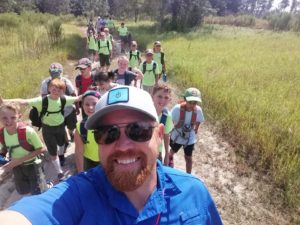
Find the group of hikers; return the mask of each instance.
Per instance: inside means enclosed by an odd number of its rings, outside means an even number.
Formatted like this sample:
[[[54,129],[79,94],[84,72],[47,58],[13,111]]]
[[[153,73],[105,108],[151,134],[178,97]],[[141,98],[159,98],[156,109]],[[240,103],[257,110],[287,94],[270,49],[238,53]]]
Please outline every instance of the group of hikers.
[[[16,190],[23,195],[31,194],[35,196],[22,199],[0,214],[1,221],[20,221],[15,224],[184,224],[222,224],[219,214],[209,193],[201,181],[189,174],[192,172],[192,157],[200,124],[205,120],[200,106],[201,94],[197,88],[190,87],[184,91],[183,99],[168,110],[171,99],[171,88],[166,79],[166,64],[160,41],[155,41],[152,49],[148,49],[142,54],[138,49],[137,41],[130,41],[130,51],[117,57],[117,68],[110,70],[111,50],[113,44],[108,29],[104,23],[97,20],[96,26],[99,40],[95,40],[99,57],[99,68],[94,52],[89,51],[89,56],[79,60],[75,68],[78,72],[73,83],[63,75],[63,66],[59,63],[52,63],[49,68],[49,76],[41,83],[41,96],[28,99],[8,99],[0,98],[0,142],[2,169],[13,171]],[[78,175],[67,178],[62,169],[65,163],[65,153],[69,142],[75,142],[75,162],[76,168]],[[45,180],[42,154],[48,155],[58,178],[49,182]],[[183,147],[186,164],[186,173],[171,169],[174,165],[174,155]],[[31,106],[29,117],[33,125],[41,129],[43,142],[35,129],[21,120],[20,105]],[[88,26],[87,39],[87,47],[90,51],[90,38],[94,36],[94,31],[90,32]],[[107,43],[105,52],[102,44]],[[108,57],[103,57],[108,51]]]

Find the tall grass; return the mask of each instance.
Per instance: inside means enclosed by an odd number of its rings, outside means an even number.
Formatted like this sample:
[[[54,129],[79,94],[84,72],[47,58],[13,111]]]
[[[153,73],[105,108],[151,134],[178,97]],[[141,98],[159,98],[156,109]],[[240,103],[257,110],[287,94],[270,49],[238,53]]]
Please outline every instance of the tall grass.
[[[57,19],[57,17],[49,15],[27,12],[20,15],[12,14],[1,14],[0,17],[0,76],[1,83],[0,88],[0,93],[4,98],[21,97],[25,98],[34,96],[38,92],[41,80],[48,76],[48,69],[50,64],[55,61],[63,64],[70,55],[75,55],[74,50],[71,52],[70,48],[78,44],[81,39],[75,39],[74,34],[79,32],[76,30],[69,34],[62,36],[63,30],[62,24]],[[47,28],[53,30],[53,33],[47,33]],[[64,48],[60,47],[65,43],[69,43]],[[83,52],[85,50],[76,48],[75,50]],[[76,36],[81,37],[78,33]]]
[[[203,92],[203,107],[207,118],[214,122],[218,121],[224,131],[238,146],[237,150],[246,157],[251,158],[255,162],[257,167],[267,171],[271,174],[275,182],[285,190],[287,200],[293,205],[300,205],[300,88],[300,42],[299,37],[292,33],[276,33],[268,31],[261,31],[242,28],[216,26],[203,28],[195,32],[186,34],[176,34],[171,37],[170,33],[156,34],[153,27],[152,32],[147,33],[150,29],[144,25],[139,28],[131,27],[140,33],[135,35],[137,40],[144,43],[147,39],[149,48],[155,39],[160,39],[166,54],[168,72],[170,79],[183,89],[190,86],[197,86]]]

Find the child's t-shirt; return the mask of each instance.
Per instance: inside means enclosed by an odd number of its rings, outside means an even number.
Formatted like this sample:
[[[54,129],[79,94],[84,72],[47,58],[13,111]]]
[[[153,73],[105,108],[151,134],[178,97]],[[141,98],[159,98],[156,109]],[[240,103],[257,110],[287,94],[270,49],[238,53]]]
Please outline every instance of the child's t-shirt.
[[[84,157],[85,157],[93,161],[98,162],[99,160],[99,156],[98,149],[99,147],[94,138],[94,135],[92,130],[87,130],[87,142],[88,143],[84,144]],[[78,122],[76,126],[76,128],[79,134],[81,134],[80,127],[81,122]]]
[[[155,71],[153,71],[153,67],[154,61],[150,62],[152,63],[146,63],[146,70],[144,73],[143,68],[144,67],[143,63],[140,64],[140,68],[139,69],[143,72],[144,76],[143,81],[142,79],[142,84],[146,86],[154,86],[155,84],[155,75],[159,73],[158,72],[157,65]]]
[[[171,111],[172,117],[173,122],[175,127],[171,133],[171,139],[177,143],[183,145],[190,145],[195,143],[196,141],[196,137],[194,129],[191,129],[189,133],[188,131],[185,137],[184,137],[180,134],[183,134],[183,130],[181,126],[181,128],[176,128],[176,124],[179,122],[180,118],[180,104],[178,104],[173,107]],[[201,107],[197,105],[196,108],[197,115],[196,118],[196,122],[200,122],[200,123],[204,122],[204,116]],[[186,110],[185,115],[185,117],[184,126],[189,127],[191,124],[192,111],[188,113]]]
[[[162,72],[161,56],[161,52],[154,52],[153,56],[153,60],[157,63],[158,73],[161,74]]]
[[[109,55],[111,50],[112,50],[112,46],[111,42],[107,39],[103,40],[98,40],[98,53],[101,54],[105,55]]]
[[[40,139],[38,135],[35,130],[31,127],[30,126],[26,126],[26,139],[28,143],[32,145],[35,150],[39,149],[43,147],[43,144]],[[10,135],[4,127],[4,137],[5,143],[7,147],[15,146],[19,145],[18,133],[17,135],[17,133]],[[14,148],[11,153],[11,157],[14,159],[16,159],[21,158],[30,154],[30,152],[22,147],[20,146],[15,148]],[[30,159],[24,162],[25,163],[26,163],[34,161],[34,159]],[[3,147],[0,142],[0,149]]]
[[[46,113],[42,118],[42,123],[49,126],[58,126],[64,123],[64,117],[60,111],[61,109],[61,101],[59,97],[57,100],[55,100],[51,99],[48,94],[48,106],[47,111],[50,112],[58,112],[56,113],[49,113],[51,114]],[[39,112],[43,111],[42,110],[42,97],[37,97],[28,100],[28,104],[31,106],[36,107]],[[65,106],[70,106],[76,101],[77,97],[67,96],[65,96],[66,100],[66,102]]]
[[[139,66],[139,61],[138,54],[138,50],[134,50],[136,51],[131,51],[131,59],[130,56],[130,51],[128,54],[129,63],[129,67],[134,68],[136,67],[137,69]],[[141,56],[140,52],[139,54],[139,58]]]

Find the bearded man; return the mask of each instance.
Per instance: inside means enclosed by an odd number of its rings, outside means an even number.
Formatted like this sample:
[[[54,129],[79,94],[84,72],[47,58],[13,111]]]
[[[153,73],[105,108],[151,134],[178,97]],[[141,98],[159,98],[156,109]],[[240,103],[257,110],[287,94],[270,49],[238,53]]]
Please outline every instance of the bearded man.
[[[117,86],[102,96],[96,106],[95,113],[86,121],[86,128],[94,130],[94,137],[99,146],[101,165],[88,171],[72,177],[60,183],[41,195],[24,198],[6,210],[0,213],[1,224],[41,224],[45,225],[52,224],[74,225],[79,224],[127,225],[188,224],[198,225],[203,224],[217,225],[222,224],[218,211],[207,189],[199,179],[189,174],[162,165],[157,159],[160,144],[164,135],[164,125],[158,123],[157,114],[151,96],[143,90],[129,86]]]

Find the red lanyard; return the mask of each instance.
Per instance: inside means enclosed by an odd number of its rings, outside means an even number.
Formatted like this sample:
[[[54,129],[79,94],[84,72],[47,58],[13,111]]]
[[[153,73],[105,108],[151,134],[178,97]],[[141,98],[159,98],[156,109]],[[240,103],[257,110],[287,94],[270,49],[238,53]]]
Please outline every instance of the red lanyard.
[[[158,225],[160,221],[161,213],[159,213],[157,217],[155,225]]]

